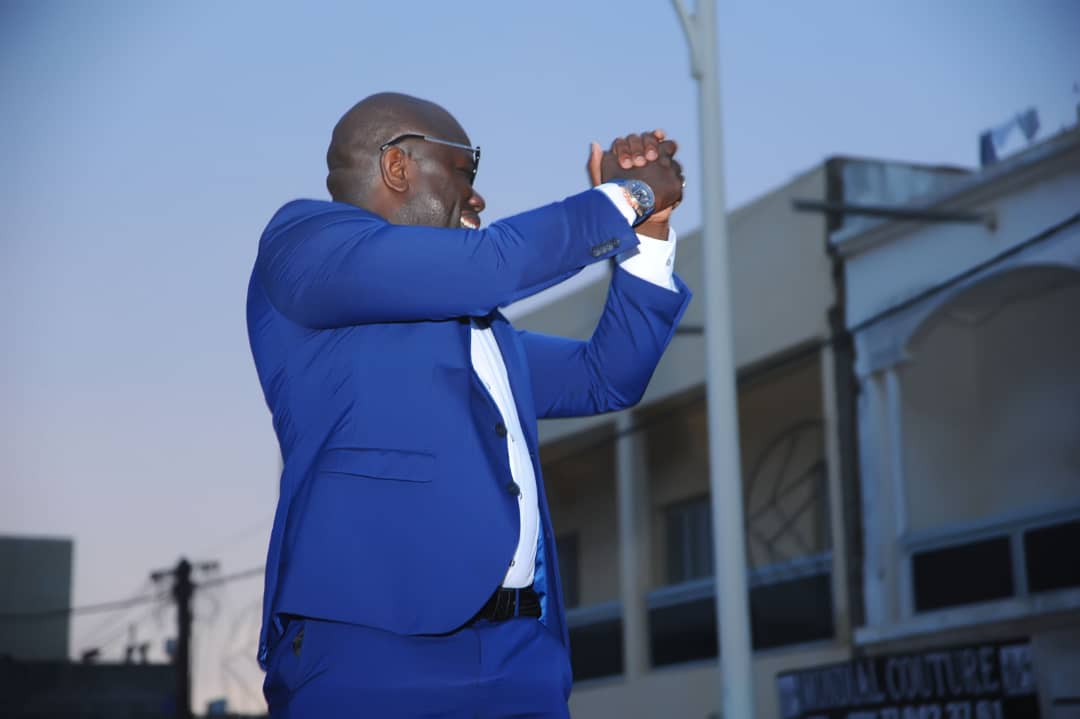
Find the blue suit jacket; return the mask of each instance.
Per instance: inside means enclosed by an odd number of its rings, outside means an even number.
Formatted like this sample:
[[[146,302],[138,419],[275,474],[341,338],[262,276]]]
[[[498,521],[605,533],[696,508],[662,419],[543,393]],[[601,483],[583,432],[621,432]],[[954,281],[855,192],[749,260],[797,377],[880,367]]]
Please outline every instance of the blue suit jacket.
[[[541,597],[543,622],[566,639],[553,535],[538,460],[536,418],[592,414],[628,407],[638,401],[688,302],[690,293],[677,277],[678,293],[656,286],[620,270],[615,272],[603,317],[588,343],[514,330],[496,309],[561,280],[589,264],[634,247],[639,240],[604,194],[592,190],[474,231],[395,225],[352,205],[309,200],[288,203],[272,218],[261,239],[248,293],[247,318],[252,352],[285,463],[267,558],[260,663],[280,634],[280,614],[293,614],[354,623],[405,634],[449,632],[471,619],[502,581],[519,538],[519,515],[498,410],[471,369],[469,317],[488,317],[502,354],[536,472],[541,523],[535,585]]]

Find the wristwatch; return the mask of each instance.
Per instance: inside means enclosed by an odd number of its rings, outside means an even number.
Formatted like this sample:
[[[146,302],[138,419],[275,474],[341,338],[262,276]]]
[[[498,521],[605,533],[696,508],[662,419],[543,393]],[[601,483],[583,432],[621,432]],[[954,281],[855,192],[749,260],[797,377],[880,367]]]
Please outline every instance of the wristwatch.
[[[652,214],[655,208],[655,198],[652,188],[646,183],[640,180],[632,179],[614,179],[609,181],[621,187],[627,200],[637,217],[632,226],[637,226]]]

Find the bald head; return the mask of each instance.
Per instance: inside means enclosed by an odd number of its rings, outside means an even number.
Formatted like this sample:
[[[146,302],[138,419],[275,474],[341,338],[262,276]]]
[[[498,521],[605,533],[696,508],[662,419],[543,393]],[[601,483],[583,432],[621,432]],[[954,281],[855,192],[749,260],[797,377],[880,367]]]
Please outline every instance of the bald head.
[[[378,202],[376,195],[381,186],[380,146],[403,133],[430,134],[466,144],[468,139],[462,127],[450,113],[435,103],[404,94],[387,92],[372,95],[355,104],[335,125],[327,155],[327,187],[334,201],[345,202],[373,210]]]

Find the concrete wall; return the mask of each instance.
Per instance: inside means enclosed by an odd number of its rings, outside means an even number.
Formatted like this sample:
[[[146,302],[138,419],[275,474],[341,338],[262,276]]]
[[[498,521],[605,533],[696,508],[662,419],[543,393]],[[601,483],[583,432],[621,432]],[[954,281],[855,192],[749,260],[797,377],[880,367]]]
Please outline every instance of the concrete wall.
[[[71,539],[16,537],[0,537],[0,613],[23,613],[66,608],[71,605],[71,587],[73,544]],[[69,648],[70,616],[64,615],[55,618],[21,621],[0,621],[0,657],[7,655],[20,660],[67,660]]]
[[[946,313],[910,348],[911,361],[902,369],[906,476],[909,528],[914,531],[1080,501],[1080,444],[1077,440],[1080,420],[1080,332],[1075,331],[1080,311],[1080,274],[1071,285],[1061,286],[1061,272],[1026,272],[1027,289],[1016,282],[998,288],[1001,303],[1020,292],[1023,299],[999,307],[988,301],[981,311],[968,305],[963,320]]]

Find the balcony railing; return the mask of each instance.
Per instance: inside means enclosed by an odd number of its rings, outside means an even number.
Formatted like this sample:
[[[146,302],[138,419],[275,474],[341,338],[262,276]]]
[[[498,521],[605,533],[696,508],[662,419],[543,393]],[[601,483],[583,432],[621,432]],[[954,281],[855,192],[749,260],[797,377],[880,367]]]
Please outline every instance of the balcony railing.
[[[829,551],[780,564],[749,570],[751,626],[754,649],[766,649],[827,639],[834,635],[831,589],[832,555]],[[657,667],[717,657],[717,639],[714,597],[715,583],[712,576],[656,589],[646,595],[652,667]],[[622,613],[619,601],[611,602],[568,610],[567,617],[571,638],[571,654],[575,677],[579,680],[622,674]]]

